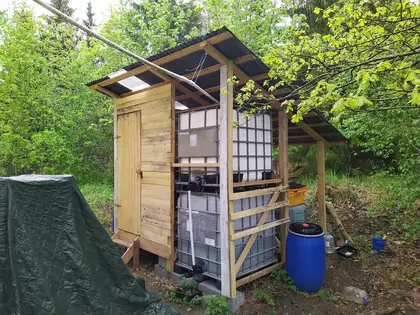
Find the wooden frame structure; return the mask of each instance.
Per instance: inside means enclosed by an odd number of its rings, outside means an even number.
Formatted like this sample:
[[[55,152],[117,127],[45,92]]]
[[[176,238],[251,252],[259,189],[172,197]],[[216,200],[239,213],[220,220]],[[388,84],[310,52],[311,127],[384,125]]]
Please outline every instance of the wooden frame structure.
[[[302,145],[316,143],[318,148],[318,195],[321,224],[325,230],[324,148],[331,143],[345,141],[335,129],[314,112],[307,114],[307,119],[293,125],[290,120],[291,116],[283,111],[279,103],[274,103],[273,108],[277,113],[273,119],[273,139],[277,141],[279,152],[279,178],[237,183],[233,182],[233,165],[232,114],[234,107],[234,87],[228,81],[234,74],[239,80],[239,87],[249,80],[255,80],[257,87],[263,89],[262,81],[268,79],[268,68],[227,29],[224,28],[149,59],[155,63],[172,70],[186,61],[184,69],[193,68],[189,60],[197,60],[197,53],[205,53],[209,60],[208,65],[203,67],[199,73],[184,71],[183,75],[207,86],[205,90],[220,99],[219,114],[219,163],[175,163],[175,113],[176,103],[180,102],[187,107],[200,109],[210,104],[209,99],[165,74],[140,64],[131,65],[118,75],[106,77],[88,84],[90,88],[112,97],[115,103],[114,120],[115,201],[114,216],[117,230],[113,236],[114,242],[127,248],[122,260],[127,262],[134,256],[134,262],[138,264],[138,250],[143,249],[167,259],[167,270],[172,271],[176,258],[174,208],[174,169],[182,167],[197,168],[208,167],[219,168],[220,182],[221,282],[221,291],[224,296],[235,297],[237,288],[283,266],[285,258],[285,242],[289,220],[288,197],[288,145],[298,144]],[[278,226],[281,232],[280,262],[239,279],[236,275],[260,232]],[[234,200],[273,194],[268,205],[234,213],[233,206]],[[261,214],[257,226],[235,233],[234,221],[256,214]],[[121,83],[133,77],[148,81],[151,86],[138,90],[130,90]],[[235,239],[250,236],[239,258],[235,253]],[[234,193],[234,187],[259,185],[271,187]],[[266,224],[267,217],[272,209],[280,209],[280,219]],[[248,68],[251,64],[260,67],[262,73],[253,75]],[[243,54],[234,58],[229,56],[229,50],[234,51],[239,46]],[[277,96],[288,92],[287,87],[271,92]],[[232,42],[238,46],[231,48]]]

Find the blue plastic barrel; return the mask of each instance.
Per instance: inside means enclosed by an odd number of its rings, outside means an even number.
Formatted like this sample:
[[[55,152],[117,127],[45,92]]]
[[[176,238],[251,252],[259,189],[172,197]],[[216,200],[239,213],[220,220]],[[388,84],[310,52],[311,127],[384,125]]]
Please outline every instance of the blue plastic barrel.
[[[294,223],[289,225],[289,231],[286,243],[286,269],[291,279],[294,280],[296,287],[303,292],[314,292],[320,289],[325,276],[326,266],[326,258],[324,238],[324,234],[322,228],[318,225],[310,223]]]

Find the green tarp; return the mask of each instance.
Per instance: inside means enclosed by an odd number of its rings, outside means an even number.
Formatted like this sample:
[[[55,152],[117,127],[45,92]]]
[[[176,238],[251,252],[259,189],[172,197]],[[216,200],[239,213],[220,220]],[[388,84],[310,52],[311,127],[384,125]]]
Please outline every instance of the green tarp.
[[[158,303],[158,297],[145,291],[144,285],[134,277],[122,261],[115,245],[90,208],[79,190],[73,177],[69,176],[42,176],[28,175],[0,179],[0,314],[10,315],[55,314],[59,315],[70,314],[80,315],[87,314],[109,315],[120,314],[178,314],[165,305]]]

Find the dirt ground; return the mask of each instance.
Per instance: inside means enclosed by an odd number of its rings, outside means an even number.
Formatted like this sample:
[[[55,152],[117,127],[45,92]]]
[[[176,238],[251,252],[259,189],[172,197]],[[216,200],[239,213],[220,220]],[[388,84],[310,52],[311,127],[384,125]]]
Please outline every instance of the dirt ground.
[[[396,314],[420,315],[420,284],[413,280],[415,276],[420,276],[420,242],[406,243],[396,235],[389,234],[387,240],[388,247],[387,251],[379,254],[371,251],[370,239],[382,226],[386,226],[386,219],[366,217],[366,209],[369,205],[369,200],[363,197],[363,192],[357,192],[358,198],[349,198],[341,191],[343,198],[335,198],[334,203],[335,208],[348,232],[354,239],[353,246],[360,250],[355,258],[345,258],[335,254],[327,254],[327,267],[326,276],[323,286],[324,295],[292,292],[285,284],[273,282],[268,276],[257,280],[239,289],[245,293],[245,305],[235,314],[252,314],[256,315],[285,314],[296,315],[347,314],[398,315]],[[140,259],[144,262],[134,275],[145,278],[147,289],[160,294],[165,301],[177,308],[182,314],[204,314],[204,310],[183,305],[173,305],[168,299],[170,292],[176,288],[176,283],[166,279],[162,279],[155,275],[153,269],[156,262],[151,259]],[[367,308],[345,300],[342,295],[345,286],[356,286],[367,291],[372,301]],[[311,222],[316,222],[316,207],[309,202]],[[265,292],[265,297],[258,296],[258,292]]]

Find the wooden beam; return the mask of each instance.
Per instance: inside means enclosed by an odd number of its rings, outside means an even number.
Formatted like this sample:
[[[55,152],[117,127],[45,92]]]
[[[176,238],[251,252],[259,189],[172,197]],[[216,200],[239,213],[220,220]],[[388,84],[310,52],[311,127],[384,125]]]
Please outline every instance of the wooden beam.
[[[177,168],[177,167],[194,168],[217,168],[221,165],[218,163],[174,163],[173,162],[172,167]]]
[[[222,65],[228,64],[227,63],[229,59],[221,53],[214,47],[209,43],[205,41],[206,42],[201,43],[202,48],[213,58],[217,61]]]
[[[236,240],[243,237],[253,234],[258,233],[265,230],[285,224],[290,222],[290,218],[284,218],[269,223],[245,230],[242,231],[231,235],[231,240]]]
[[[321,122],[319,123],[308,123],[307,125],[312,128],[317,127],[329,126],[327,125],[329,124],[325,122]],[[295,125],[291,125],[293,126],[288,126],[288,130],[294,130],[299,129],[301,128]]]
[[[258,180],[254,181],[238,182],[233,183],[233,187],[238,187],[255,186],[266,185],[273,184],[282,183],[282,180],[280,179],[269,179],[267,180]]]
[[[161,78],[167,82],[175,84],[176,88],[185,94],[191,93],[191,90],[182,85],[182,84],[173,78],[151,67],[150,67],[149,71],[153,73]],[[200,103],[202,105],[209,105],[210,103],[199,96],[198,95],[193,97],[193,99]]]
[[[202,95],[202,93],[198,91],[194,91],[196,92],[190,92],[190,93],[178,96],[176,96],[176,100],[179,101],[192,98],[192,97]],[[211,87],[204,90],[209,93],[215,92],[220,90],[220,86],[215,86]],[[239,80],[238,86],[239,85],[245,84],[248,80]],[[250,78],[253,79],[254,77]]]
[[[228,92],[220,95],[219,123],[220,129],[219,145],[220,183],[220,239],[221,243],[220,247],[221,253],[221,294],[232,298],[236,296],[236,275],[232,270],[232,253],[233,255],[233,267],[235,262],[235,252],[234,241],[232,249],[232,243],[229,239],[230,235],[233,234],[232,230],[233,226],[229,219],[230,212],[233,211],[233,205],[230,200],[230,196],[233,190],[233,176],[232,165],[233,161],[232,152],[232,128],[233,106],[233,86],[228,83],[228,79],[233,76],[233,65],[230,60],[220,68],[220,88]]]
[[[238,280],[237,281],[237,287],[239,287],[255,280],[270,273],[283,267],[284,264],[282,263],[278,263],[274,265],[261,270],[257,272],[253,273]]]
[[[250,80],[254,80],[250,77],[239,68],[235,66],[234,70],[234,74],[238,77],[240,81],[245,81],[245,83]],[[255,83],[255,87],[259,89],[263,92],[267,94],[276,95],[275,93],[283,94],[283,92],[286,93],[290,90],[282,88],[272,92],[268,92],[265,88],[256,82]],[[276,101],[272,103],[272,107],[275,108],[279,109],[283,106],[278,102]]]
[[[129,92],[125,93],[120,96],[122,98],[126,97],[143,92],[168,84],[168,82],[164,81],[142,89]]]
[[[326,140],[318,133],[304,122],[302,121],[300,121],[296,123],[296,125],[306,132],[309,135],[313,138],[318,141],[322,141],[328,144],[328,141]]]
[[[194,96],[198,96],[203,94],[199,91],[195,91],[197,92],[190,92],[190,93],[178,96],[176,98],[177,101],[181,101],[187,99],[193,98]],[[212,87],[204,90],[207,92],[210,93],[215,92],[220,90],[220,86],[214,86]]]
[[[237,261],[236,260],[235,269],[235,275],[238,273],[251,248],[255,241],[258,235],[258,233],[254,233],[256,234],[251,235],[248,240]],[[270,213],[270,211],[265,211],[262,215],[256,226],[260,226],[264,224]],[[276,203],[278,196],[279,198],[280,192],[278,191],[273,194],[268,204],[269,206],[275,203]]]
[[[120,96],[110,91],[99,86],[98,85],[97,90],[111,97],[116,98],[120,98]]]
[[[287,145],[291,146],[295,146],[299,145],[304,146],[309,146],[314,145],[318,142],[314,141],[313,142],[309,142],[295,143],[290,143]],[[342,141],[331,141],[328,143],[329,145],[336,144],[341,144],[348,143],[347,139]]]
[[[130,261],[133,256],[134,250],[134,242],[130,244],[130,245],[124,253],[121,258],[122,258],[123,262],[126,264]],[[115,243],[115,240],[114,241]]]
[[[141,237],[139,240],[140,242],[140,248],[166,259],[170,259],[170,247],[157,243],[147,239]]]
[[[197,77],[212,73],[220,70],[221,65],[219,64],[215,64],[217,65],[212,66],[202,69],[199,73],[195,72],[191,72],[185,75],[183,75],[189,79],[192,79],[194,76]]]
[[[252,77],[252,80],[257,81],[259,81],[269,79],[269,77],[268,73],[262,73],[264,74],[257,75]]]
[[[171,54],[163,57],[157,60],[152,62],[157,65],[161,65],[169,62],[183,57],[203,49],[202,46],[202,42],[198,43]],[[135,68],[115,77],[105,80],[89,87],[91,89],[95,89],[99,86],[106,86],[119,81],[127,78],[147,71],[147,66],[141,66],[136,68]],[[206,40],[207,43],[211,45],[219,43],[232,37],[232,34],[228,32],[223,33],[215,36]]]
[[[278,133],[279,137],[278,146],[278,168],[280,177],[287,186],[289,182],[288,161],[288,117],[285,111],[278,111]],[[286,244],[286,240],[288,232],[287,226],[282,225],[280,228],[281,246],[280,250],[281,256],[281,260],[285,263]],[[287,201],[287,205],[280,211],[281,218],[289,218],[288,195],[288,190],[280,193],[280,199]]]
[[[252,54],[248,54],[234,59],[233,61],[235,65],[237,65],[251,61],[256,59],[256,56]]]
[[[254,190],[236,193],[231,194],[231,200],[239,200],[239,199],[255,197],[265,195],[272,194],[278,191],[283,192],[281,191],[286,191],[288,190],[288,186],[277,186],[277,187],[261,189]]]
[[[324,233],[327,233],[326,216],[326,212],[325,189],[325,145],[323,141],[317,141],[317,162],[318,182],[317,193],[319,218],[320,224],[324,231]]]
[[[312,136],[308,134],[304,134],[306,135],[297,135],[289,136],[289,139],[300,139],[309,138],[307,137],[311,138]],[[322,137],[331,136],[339,134],[338,132],[329,132],[325,133],[317,133]]]
[[[283,207],[288,205],[288,201],[280,201],[282,202],[277,202],[271,205],[267,205],[250,209],[237,212],[236,212],[231,215],[231,220],[235,220],[243,218],[261,213]]]
[[[177,230],[175,210],[176,208],[176,204],[175,197],[176,199],[175,187],[176,186],[172,184],[175,182],[175,171],[172,167],[170,170],[170,181],[171,185],[170,192],[170,206],[169,210],[170,214],[170,226],[171,228],[170,235],[168,238],[168,242],[170,249],[169,259],[167,259],[167,265],[166,267],[168,272],[173,272],[177,254],[175,247],[176,234],[175,231]],[[175,97],[176,93],[174,84],[172,84],[171,95],[171,131],[170,135],[171,143],[171,154],[172,152],[171,160],[171,164],[175,163],[176,159],[176,125],[175,102]]]
[[[118,137],[119,139],[118,132],[118,117],[117,102],[117,98],[113,98],[113,137],[113,145],[114,149],[113,156],[113,164],[114,168],[113,173],[114,176],[113,181],[113,220],[113,224],[112,228],[117,238],[118,232],[118,209],[119,205],[118,196]]]

